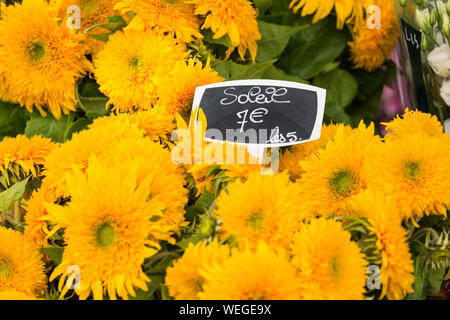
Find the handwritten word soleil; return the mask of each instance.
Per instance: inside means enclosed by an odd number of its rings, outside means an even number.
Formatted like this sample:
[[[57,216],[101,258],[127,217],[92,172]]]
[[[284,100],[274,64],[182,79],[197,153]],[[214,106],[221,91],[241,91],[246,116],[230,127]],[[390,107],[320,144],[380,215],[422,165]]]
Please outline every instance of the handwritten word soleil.
[[[288,93],[288,88],[278,88],[270,87],[266,88],[264,92],[261,87],[253,87],[246,93],[238,95],[234,93],[236,93],[236,87],[230,87],[224,90],[224,94],[228,97],[222,99],[220,102],[221,105],[230,105],[236,102],[240,104],[254,104],[252,103],[261,104],[268,104],[273,103],[284,104],[292,102],[290,101],[280,99]]]

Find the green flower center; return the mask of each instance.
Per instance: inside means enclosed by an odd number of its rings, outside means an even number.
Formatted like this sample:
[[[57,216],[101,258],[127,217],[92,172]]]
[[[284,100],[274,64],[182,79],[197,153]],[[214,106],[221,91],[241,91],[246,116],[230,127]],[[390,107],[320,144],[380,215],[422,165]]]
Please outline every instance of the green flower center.
[[[45,55],[46,52],[43,44],[39,41],[35,41],[30,44],[28,48],[28,54],[32,62],[37,63],[43,59]]]
[[[178,1],[176,0],[163,0],[165,3],[173,5],[174,4]]]
[[[13,271],[11,265],[5,260],[0,258],[0,279],[3,278],[8,278],[12,276]]]
[[[247,300],[266,300],[266,294],[262,292],[252,292],[247,294]]]
[[[342,196],[346,196],[351,192],[353,187],[356,182],[356,180],[352,172],[348,170],[341,170],[343,171],[336,172],[332,177],[330,181],[331,186],[333,190],[337,195]]]
[[[129,64],[130,68],[134,70],[135,71],[137,71],[143,67],[143,62],[141,57],[137,56],[133,56],[130,61]]]
[[[101,2],[97,0],[81,0],[80,3],[80,7],[84,14],[90,14],[97,13],[97,14],[100,12],[96,12],[100,9]]]
[[[264,215],[262,211],[254,211],[248,216],[247,221],[247,225],[253,229],[254,230],[259,230],[262,228],[264,219]]]
[[[415,181],[419,179],[421,175],[422,171],[420,163],[416,162],[409,162],[405,164],[404,169],[406,178],[412,181]]]
[[[331,272],[332,276],[336,278],[338,277],[340,272],[337,259],[335,256],[331,261]]]
[[[98,227],[95,233],[95,237],[97,245],[102,248],[107,248],[111,246],[114,243],[115,239],[115,232],[114,228],[110,223],[106,222],[107,223],[104,223]]]

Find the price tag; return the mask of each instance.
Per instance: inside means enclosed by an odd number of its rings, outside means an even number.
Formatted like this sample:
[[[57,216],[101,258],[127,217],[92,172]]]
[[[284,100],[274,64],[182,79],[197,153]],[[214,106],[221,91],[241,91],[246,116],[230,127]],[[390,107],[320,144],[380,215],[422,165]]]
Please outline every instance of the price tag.
[[[202,109],[207,120],[206,141],[227,141],[246,145],[250,148],[281,147],[312,141],[320,138],[326,98],[326,90],[321,88],[294,82],[270,80],[240,80],[218,83],[196,88],[193,112],[197,112],[198,107]]]
[[[414,28],[405,21],[406,20],[401,19],[402,28],[403,34],[406,44],[410,61],[414,86],[416,102],[419,110],[425,112],[430,112],[423,75],[421,52],[422,34],[420,31]]]

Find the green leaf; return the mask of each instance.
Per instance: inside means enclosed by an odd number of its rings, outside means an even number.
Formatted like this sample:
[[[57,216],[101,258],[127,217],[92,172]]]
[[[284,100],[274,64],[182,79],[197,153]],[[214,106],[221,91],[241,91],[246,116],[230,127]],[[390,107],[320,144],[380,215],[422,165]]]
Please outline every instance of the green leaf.
[[[254,0],[255,5],[259,12],[259,15],[261,15],[265,14],[268,9],[273,5],[273,0]]]
[[[94,25],[91,26],[83,31],[83,32],[89,36],[98,40],[104,41],[107,42],[109,38],[109,36],[113,34],[118,31],[122,30],[127,24],[123,17],[119,15],[107,17],[108,21],[107,23],[102,23]],[[88,32],[97,28],[101,28],[110,31],[109,33],[103,33],[99,34],[97,33],[90,33]]]
[[[337,57],[339,57],[346,47],[347,37],[343,31],[337,31],[335,27],[335,20],[329,18],[318,22],[310,27],[299,32],[292,42],[287,54],[280,62],[280,66],[286,71],[291,74],[295,74],[300,77],[305,79],[309,79],[317,75],[328,67],[330,63],[334,62]]]
[[[217,44],[222,45],[229,48],[233,46],[228,36],[229,35],[226,35],[218,39],[214,39],[214,33],[209,29],[205,29],[202,31],[203,37],[204,35],[203,41],[212,44]]]
[[[50,247],[46,248],[39,248],[40,251],[45,254],[52,259],[58,264],[61,264],[64,250],[64,248],[60,247]]]
[[[277,61],[275,60],[265,62],[246,65],[240,64],[235,63],[231,61],[227,61],[217,64],[214,68],[221,76],[228,80],[258,79],[262,77],[268,68],[274,64]]]
[[[204,237],[202,235],[198,234],[193,234],[193,235],[187,238],[180,240],[182,241],[177,242],[177,246],[184,250],[187,248],[190,243],[195,244],[196,244],[204,240]]]
[[[26,109],[16,104],[5,102],[0,100],[0,140],[7,136],[15,136],[20,133],[23,133],[28,115]]]
[[[78,102],[79,107],[85,112],[88,119],[93,120],[96,118],[107,115],[109,111],[107,107],[109,99],[100,92],[98,84],[92,80],[84,79],[78,83],[75,90],[75,95]]]
[[[262,39],[258,41],[258,51],[256,59],[257,62],[262,62],[276,58],[283,52],[292,36],[298,32],[310,26],[309,25],[293,26],[285,26],[266,22],[262,21],[258,21],[259,28],[262,36]]]
[[[15,184],[6,190],[0,193],[0,212],[5,212],[11,208],[16,201],[20,200],[25,192],[26,188],[26,186],[30,177],[27,177],[27,178]]]
[[[326,107],[325,112],[331,119],[341,122],[350,122],[350,117],[346,114],[345,109],[355,98],[358,90],[358,84],[354,77],[348,72],[342,69],[335,69],[325,74],[321,74],[313,79],[313,85],[326,89],[327,91]]]
[[[80,118],[78,119],[67,126],[64,136],[64,141],[70,140],[72,137],[73,133],[76,133],[85,130],[91,123],[91,121],[85,118]]]
[[[66,129],[66,124],[67,116],[62,116],[62,120],[56,120],[52,115],[48,115],[44,118],[39,115],[32,115],[31,120],[27,121],[25,129],[25,134],[28,138],[36,135],[40,135],[44,137],[50,138],[53,142],[64,142],[64,137]]]
[[[296,76],[288,74],[281,69],[278,68],[273,65],[272,64],[266,71],[263,76],[264,79],[282,80],[303,83],[308,84],[308,82]]]

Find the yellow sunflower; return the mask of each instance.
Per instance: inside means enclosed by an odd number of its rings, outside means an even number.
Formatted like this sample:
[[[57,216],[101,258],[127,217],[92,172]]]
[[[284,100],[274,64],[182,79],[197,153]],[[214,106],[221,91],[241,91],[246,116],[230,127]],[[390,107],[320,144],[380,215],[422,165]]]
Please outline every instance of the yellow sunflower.
[[[291,248],[293,256],[292,263],[299,269],[302,286],[302,299],[311,300],[346,300],[363,299],[365,290],[366,278],[366,262],[356,242],[351,242],[351,234],[343,229],[342,224],[334,220],[327,219],[323,218],[314,219],[308,224],[302,226],[301,231],[295,235]]]
[[[354,41],[349,43],[351,55],[351,59],[356,68],[363,68],[368,71],[372,71],[382,66],[384,62],[388,59],[398,40],[400,28],[395,8],[392,0],[369,0],[368,5],[376,5],[380,7],[381,17],[381,24],[380,28],[369,28],[366,21],[362,21],[354,25]]]
[[[120,113],[95,119],[89,128],[95,129],[99,129],[104,126],[107,126],[109,122],[115,122],[119,123],[128,122],[132,124],[137,124],[138,128],[144,131],[146,137],[155,141],[160,139],[163,140],[167,140],[170,135],[175,128],[174,116],[169,114],[164,110],[159,108],[151,108],[153,109],[128,113]]]
[[[387,195],[392,195],[398,206],[402,218],[410,219],[416,216],[420,219],[425,214],[440,214],[445,215],[450,207],[450,138],[446,135],[434,137],[422,134],[413,134],[401,139],[389,139],[382,145],[378,151],[371,153],[367,168],[369,188],[383,190]]]
[[[74,290],[81,300],[87,299],[92,293],[95,300],[108,296],[112,299],[119,297],[127,299],[128,295],[135,296],[134,286],[147,291],[146,282],[150,281],[141,268],[144,260],[157,252],[159,248],[158,242],[154,240],[154,232],[159,232],[159,227],[150,219],[159,214],[158,209],[147,200],[152,197],[149,188],[152,177],[140,177],[136,166],[131,162],[121,163],[117,161],[114,166],[104,164],[96,158],[92,158],[86,173],[78,171],[68,178],[68,188],[72,198],[66,206],[48,205],[49,217],[60,226],[65,228],[64,236],[67,244],[65,248],[61,264],[55,268],[50,278],[50,282],[60,275],[59,286],[60,298],[64,298],[72,279],[67,272],[70,265],[79,268],[81,279],[75,286]]]
[[[180,113],[185,120],[189,119],[196,88],[205,85],[225,81],[219,74],[211,68],[208,61],[203,68],[201,62],[195,63],[195,59],[189,59],[187,64],[183,61],[179,61],[175,66],[168,79],[158,78],[162,82],[157,85],[159,89],[158,94],[160,98],[159,104],[171,114]]]
[[[195,38],[199,39],[203,37],[200,32],[200,19],[194,15],[194,7],[182,0],[122,0],[114,7],[124,13],[134,12],[138,15],[132,20],[127,28],[131,30],[142,31],[146,29],[151,29],[161,34],[168,34],[176,37],[180,42],[191,43]]]
[[[382,290],[381,299],[385,296],[389,299],[399,300],[404,298],[407,294],[413,292],[414,274],[414,267],[406,236],[407,232],[401,225],[401,221],[396,204],[391,197],[380,192],[366,191],[354,199],[353,211],[367,218],[370,224],[369,231],[376,235],[376,242],[377,254],[381,255],[381,264],[380,279],[382,286]]]
[[[299,201],[306,203],[308,209],[312,215],[320,215],[327,216],[335,214],[338,215],[345,213],[348,200],[363,190],[367,187],[366,159],[368,159],[367,154],[369,150],[376,149],[381,143],[380,138],[374,135],[374,124],[367,127],[362,123],[348,134],[342,125],[338,129],[333,140],[328,143],[324,149],[320,149],[306,160],[300,162],[303,172],[301,179],[297,180],[302,192]]]
[[[5,137],[0,143],[0,171],[7,185],[11,184],[9,180],[11,174],[20,179],[28,175],[35,177],[41,176],[42,166],[44,163],[45,159],[57,146],[56,144],[52,143],[50,139],[37,136],[28,139],[25,135],[18,135],[15,137]]]
[[[313,0],[291,0],[289,7],[296,14],[302,7],[302,16],[310,15],[315,13],[313,23],[315,23],[322,19],[326,18],[332,11],[334,7],[337,18],[337,28],[342,29],[345,23],[356,20],[358,22],[363,20],[363,3],[368,0],[319,0],[321,1]]]
[[[201,269],[200,274],[207,280],[203,285],[203,291],[198,294],[201,299],[208,300],[297,300],[301,295],[299,283],[300,283],[295,267],[290,264],[283,250],[277,253],[271,249],[268,245],[263,242],[259,242],[255,252],[248,249],[242,251],[234,250],[231,257],[226,260],[221,264],[217,264]]]
[[[64,19],[63,24],[66,24],[65,18],[71,18],[72,12],[68,12],[69,7],[74,5],[80,7],[80,13],[81,31],[83,31],[89,27],[99,24],[107,22],[107,18],[118,14],[118,11],[114,10],[114,6],[120,0],[50,0],[50,3],[57,11],[59,18]],[[105,42],[93,38],[85,34],[85,40],[90,50],[89,52],[94,56],[104,47]],[[89,32],[94,34],[99,33],[104,33],[105,29],[97,28]]]
[[[99,159],[105,164],[115,165],[115,162],[123,163],[130,162],[137,167],[137,172],[139,181],[146,177],[151,177],[148,187],[150,193],[147,201],[160,211],[156,218],[155,224],[161,227],[166,233],[164,240],[172,242],[175,240],[169,237],[179,231],[181,227],[187,224],[184,218],[184,208],[188,200],[188,190],[184,188],[185,180],[182,168],[173,163],[170,151],[164,148],[159,144],[146,139],[122,140],[117,144],[105,149],[104,153],[99,155]]]
[[[256,18],[258,13],[253,7],[251,2],[247,0],[224,0],[220,1],[210,0],[190,0],[185,2],[195,5],[195,14],[206,16],[202,29],[210,28],[214,34],[213,38],[218,39],[228,35],[230,41],[233,46],[227,52],[227,58],[237,48],[241,59],[245,61],[245,55],[248,50],[253,61],[255,61],[258,48],[256,41],[261,39],[261,35],[259,31]]]
[[[144,135],[144,131],[138,128],[137,124],[131,122],[131,120],[125,119],[119,123],[118,121],[110,122],[100,127],[94,128],[77,133],[73,135],[71,140],[66,142],[56,149],[51,152],[45,160],[45,177],[43,181],[52,189],[54,189],[57,197],[68,196],[66,181],[68,176],[72,174],[76,168],[82,171],[86,170],[90,156],[101,154],[107,146],[112,145],[123,139],[141,139]]]
[[[189,245],[181,258],[176,261],[172,267],[167,268],[165,283],[169,290],[170,295],[177,300],[198,300],[199,298],[198,294],[203,291],[203,286],[205,282],[205,278],[200,274],[200,270],[207,267],[218,264],[222,264],[230,255],[230,248],[226,245],[220,245],[216,240],[208,245],[204,242],[195,245],[191,243]]]
[[[0,300],[21,300],[19,301],[28,300],[38,300],[37,298],[31,295],[15,290],[8,290],[4,291],[0,291]]]
[[[421,111],[409,110],[408,107],[403,115],[399,115],[391,121],[387,123],[383,123],[386,127],[387,135],[386,133],[385,139],[390,139],[407,137],[412,134],[422,134],[430,136],[439,136],[443,134],[444,130],[442,125],[439,121],[436,116],[433,116],[427,113],[419,112]]]
[[[46,288],[47,280],[44,271],[44,265],[41,259],[41,255],[37,248],[20,233],[11,229],[0,226],[0,292],[13,290],[29,296],[39,296],[43,294]]]
[[[255,248],[259,240],[264,240],[270,245],[279,245],[287,247],[290,242],[292,234],[297,230],[302,220],[306,217],[302,204],[298,199],[299,195],[297,186],[290,182],[289,177],[283,173],[275,175],[261,175],[257,173],[251,175],[245,183],[239,180],[228,185],[227,190],[221,193],[216,201],[215,217],[221,221],[222,230],[227,234],[235,235],[240,245],[244,246],[248,244],[251,248]]]
[[[288,170],[291,180],[295,181],[300,178],[302,173],[304,172],[300,165],[300,161],[307,159],[311,154],[316,152],[326,147],[327,143],[333,139],[339,126],[335,124],[331,124],[322,126],[321,135],[320,139],[306,143],[296,145],[292,146],[290,150],[288,150],[280,156],[280,171]],[[351,127],[346,125],[343,130],[348,134],[352,131]]]
[[[3,73],[9,94],[21,105],[26,107],[28,111],[32,112],[34,105],[45,116],[44,109],[48,109],[56,119],[61,119],[61,113],[67,114],[76,110],[75,87],[76,81],[87,72],[92,70],[92,66],[85,56],[88,48],[82,43],[83,35],[69,30],[65,25],[59,26],[51,13],[50,8],[45,0],[24,0],[21,4],[5,7],[2,2],[2,18],[0,22],[0,74]],[[12,61],[15,67],[11,68]]]
[[[102,92],[110,98],[109,103],[113,105],[115,110],[128,111],[135,109],[149,109],[156,103],[158,90],[155,79],[164,78],[173,70],[177,61],[184,61],[187,55],[183,46],[177,45],[174,39],[168,36],[159,35],[151,31],[142,32],[127,31],[117,32],[111,36],[104,49],[97,56],[95,63],[96,69],[95,73]]]
[[[52,235],[49,224],[44,218],[48,213],[46,208],[46,204],[55,202],[54,193],[45,186],[41,186],[39,190],[33,192],[32,197],[25,202],[24,208],[26,212],[24,218],[25,225],[24,230],[24,236],[31,241],[38,247],[48,247],[49,245],[47,239]]]

